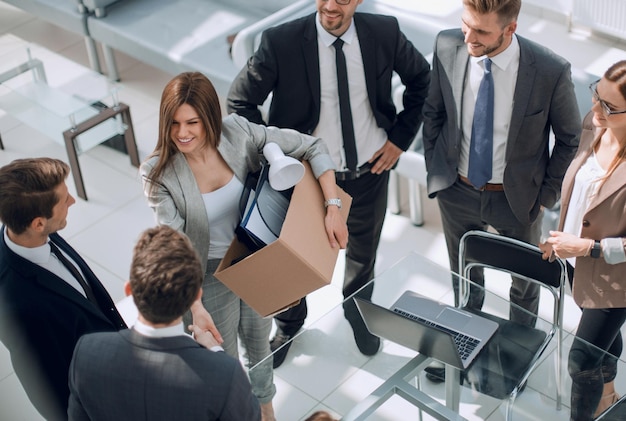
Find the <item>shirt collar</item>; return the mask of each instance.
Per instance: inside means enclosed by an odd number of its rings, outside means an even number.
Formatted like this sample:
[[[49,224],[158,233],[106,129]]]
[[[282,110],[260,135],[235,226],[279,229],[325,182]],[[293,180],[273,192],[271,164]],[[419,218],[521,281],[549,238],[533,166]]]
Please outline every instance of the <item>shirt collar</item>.
[[[147,325],[143,323],[139,320],[137,320],[132,328],[139,333],[145,336],[156,338],[172,337],[179,336],[189,336],[184,331],[183,321],[175,325],[161,328],[157,328]]]
[[[519,58],[520,50],[519,43],[517,38],[515,34],[514,34],[510,45],[506,49],[495,56],[491,57],[492,64],[495,64],[501,71],[506,71],[508,66],[513,62],[515,58]],[[475,64],[481,61],[488,56],[484,55],[479,57],[470,57],[470,60]]]
[[[325,46],[329,47],[336,41],[337,37],[331,34],[324,29],[321,24],[319,17],[319,13],[316,13],[315,21],[317,30],[318,37],[322,42]],[[351,44],[353,41],[356,34],[356,30],[354,24],[354,19],[352,19],[349,27],[345,33],[339,37],[347,44]]]
[[[22,246],[15,243],[10,239],[7,233],[8,229],[5,225],[4,232],[4,239],[6,244],[8,248],[16,254],[33,263],[40,265],[47,263],[51,257],[51,253],[49,244],[47,242],[43,245],[31,248]]]

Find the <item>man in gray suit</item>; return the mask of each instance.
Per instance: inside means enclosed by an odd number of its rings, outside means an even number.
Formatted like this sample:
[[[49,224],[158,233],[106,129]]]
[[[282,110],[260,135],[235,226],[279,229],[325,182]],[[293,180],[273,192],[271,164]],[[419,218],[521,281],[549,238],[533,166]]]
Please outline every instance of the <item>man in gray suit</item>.
[[[127,294],[131,293],[139,312],[138,320],[133,328],[117,332],[87,334],[78,341],[70,367],[69,378],[70,396],[68,413],[70,420],[116,420],[159,419],[168,420],[180,418],[199,420],[261,420],[260,406],[239,361],[225,354],[211,332],[194,325],[190,326],[196,341],[184,333],[182,316],[200,296],[203,277],[199,256],[185,235],[167,226],[147,229],[141,236],[134,250],[129,281],[126,285]]]
[[[569,63],[548,49],[515,34],[522,0],[463,0],[462,28],[442,31],[436,38],[433,60],[430,91],[424,107],[423,135],[428,178],[429,197],[437,197],[452,271],[458,272],[458,248],[461,235],[470,230],[485,230],[491,227],[501,234],[535,244],[539,242],[543,208],[553,207],[558,200],[563,176],[577,149],[581,125]],[[514,278],[510,293],[510,300],[525,310],[511,311],[511,319],[534,326],[538,304],[538,287]],[[488,120],[490,134],[488,146],[480,151],[481,136],[471,134],[477,128],[473,118],[485,117],[485,112],[477,100],[483,76],[490,68],[492,77],[492,116]],[[485,296],[479,291],[471,289],[468,306],[475,309],[481,308]],[[483,285],[483,274],[473,270],[471,277],[474,282]],[[549,130],[554,132],[554,148],[550,151]],[[453,285],[458,300],[458,279],[453,279]],[[472,171],[485,174],[482,179],[473,177]]]

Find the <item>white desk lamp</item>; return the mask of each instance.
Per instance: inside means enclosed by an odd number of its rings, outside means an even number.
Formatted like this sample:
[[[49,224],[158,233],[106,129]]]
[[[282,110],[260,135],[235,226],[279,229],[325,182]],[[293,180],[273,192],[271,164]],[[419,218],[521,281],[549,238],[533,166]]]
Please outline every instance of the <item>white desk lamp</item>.
[[[263,153],[270,166],[268,178],[271,186],[274,190],[281,191],[288,189],[296,185],[302,179],[305,170],[303,164],[296,159],[285,155],[276,143],[267,143],[263,149]]]

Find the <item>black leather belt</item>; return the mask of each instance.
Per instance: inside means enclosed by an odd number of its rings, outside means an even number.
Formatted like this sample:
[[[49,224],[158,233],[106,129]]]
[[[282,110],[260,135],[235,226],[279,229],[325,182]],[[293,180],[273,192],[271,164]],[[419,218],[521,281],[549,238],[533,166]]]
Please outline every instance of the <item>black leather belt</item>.
[[[463,176],[459,175],[459,179],[462,183],[475,189],[481,191],[495,191],[500,192],[504,191],[504,189],[503,184],[494,184],[488,183],[484,185],[484,186],[480,188],[476,188],[470,181],[468,178]]]
[[[335,171],[336,180],[341,181],[354,180],[365,174],[370,173],[373,164],[367,162],[361,166],[354,171],[350,170],[342,171]]]

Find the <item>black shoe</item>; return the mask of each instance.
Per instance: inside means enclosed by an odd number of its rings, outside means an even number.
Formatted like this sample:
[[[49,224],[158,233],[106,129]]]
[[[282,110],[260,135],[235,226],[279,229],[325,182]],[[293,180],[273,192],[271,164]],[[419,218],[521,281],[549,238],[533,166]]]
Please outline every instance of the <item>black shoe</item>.
[[[445,368],[443,367],[431,366],[427,366],[424,370],[426,374],[425,375],[427,379],[434,383],[440,383],[445,382]]]
[[[275,369],[279,367],[284,361],[286,357],[288,351],[292,343],[292,336],[283,334],[278,331],[272,340],[271,338],[270,344],[270,348],[273,355],[273,368]]]
[[[352,327],[355,340],[358,348],[361,353],[367,356],[372,356],[379,352],[380,346],[380,338],[370,333],[361,317],[348,319]]]
[[[445,382],[445,368],[443,367],[431,366],[427,366],[424,370],[426,374],[425,375],[427,379],[434,383],[441,383]],[[461,371],[459,379],[459,382],[462,386],[464,383],[464,379],[465,373]]]

